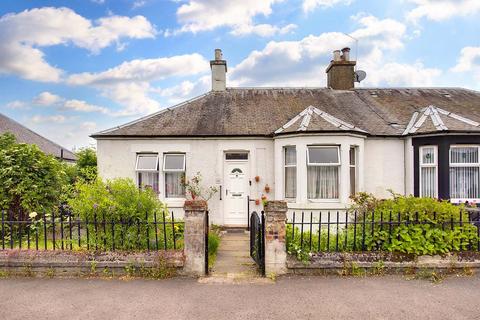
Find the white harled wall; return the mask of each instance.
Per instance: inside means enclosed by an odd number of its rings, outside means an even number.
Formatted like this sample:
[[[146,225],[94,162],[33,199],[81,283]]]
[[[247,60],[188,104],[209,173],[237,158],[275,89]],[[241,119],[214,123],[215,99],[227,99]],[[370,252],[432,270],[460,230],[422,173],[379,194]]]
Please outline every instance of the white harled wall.
[[[365,143],[365,191],[371,193],[380,198],[387,198],[392,195],[386,190],[390,189],[397,193],[405,194],[405,174],[406,170],[405,159],[405,144],[404,139],[394,138],[368,138]]]
[[[273,159],[273,139],[201,139],[183,139],[116,139],[101,139],[97,140],[98,169],[101,177],[107,179],[118,177],[126,177],[136,180],[135,168],[136,154],[144,152],[154,152],[160,154],[160,168],[162,168],[163,157],[161,155],[165,153],[178,152],[186,154],[186,174],[189,178],[199,172],[203,175],[203,185],[208,186],[214,185],[219,187],[224,184],[223,177],[224,151],[249,151],[249,169],[248,176],[251,181],[250,194],[252,199],[260,198],[261,194],[266,194],[270,200],[274,198]],[[211,222],[215,224],[223,224],[223,206],[225,201],[220,199],[220,194],[218,193],[209,201],[210,217]],[[185,199],[164,199],[164,182],[162,173],[160,170],[160,199],[165,202],[174,213],[183,216],[183,204]],[[251,210],[261,210],[261,206],[255,206],[255,202],[250,202]],[[264,190],[265,183],[271,187],[271,192],[267,195]],[[222,187],[222,199],[225,199],[225,188]],[[254,177],[260,176],[260,182],[256,183]]]
[[[136,180],[135,168],[136,154],[143,152],[156,152],[161,155],[168,152],[180,152],[186,154],[186,173],[188,178],[199,172],[203,175],[205,186],[216,185],[224,185],[223,177],[224,151],[249,151],[249,165],[250,195],[252,199],[259,199],[263,193],[270,199],[283,199],[284,194],[283,173],[283,146],[295,145],[297,149],[297,198],[289,201],[289,209],[334,210],[344,209],[350,205],[349,194],[349,149],[352,145],[358,148],[357,190],[369,192],[381,198],[390,196],[387,189],[403,194],[410,194],[413,189],[413,154],[410,139],[394,138],[366,138],[360,135],[298,135],[280,136],[273,139],[256,138],[244,139],[235,138],[213,139],[204,138],[190,139],[103,139],[97,140],[98,166],[100,176],[107,179],[118,177],[127,177]],[[318,201],[307,199],[306,172],[306,157],[307,145],[341,145],[340,200]],[[211,222],[215,224],[224,224],[223,213],[224,200],[220,200],[220,195],[216,194],[209,202]],[[183,216],[183,199],[164,199],[163,176],[160,171],[160,198],[178,215]],[[251,211],[255,210],[259,211],[263,208],[251,201]],[[268,195],[263,188],[267,184],[272,188]],[[260,176],[260,183],[255,183],[255,176]],[[160,156],[160,169],[164,158]],[[225,198],[225,187],[221,198]]]

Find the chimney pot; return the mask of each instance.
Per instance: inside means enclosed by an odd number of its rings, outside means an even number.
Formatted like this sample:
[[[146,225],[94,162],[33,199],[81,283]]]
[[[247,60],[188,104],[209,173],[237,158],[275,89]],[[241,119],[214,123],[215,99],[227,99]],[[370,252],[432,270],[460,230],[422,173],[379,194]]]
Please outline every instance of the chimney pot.
[[[222,50],[220,49],[215,49],[215,60],[217,60],[218,61],[223,59],[223,57]]]
[[[341,50],[342,52],[342,59],[346,61],[350,61],[349,57],[350,49],[351,48],[346,47]]]
[[[333,51],[333,60],[335,61],[339,61],[341,60],[340,51],[341,50],[337,50]]]

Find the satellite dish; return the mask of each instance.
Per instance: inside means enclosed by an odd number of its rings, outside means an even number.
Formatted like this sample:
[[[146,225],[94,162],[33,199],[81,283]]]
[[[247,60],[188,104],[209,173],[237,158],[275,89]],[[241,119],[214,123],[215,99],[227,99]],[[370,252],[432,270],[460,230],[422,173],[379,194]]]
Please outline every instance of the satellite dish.
[[[367,74],[366,73],[365,71],[361,70],[357,70],[356,72],[355,70],[354,76],[355,82],[359,82],[359,83],[365,79]]]

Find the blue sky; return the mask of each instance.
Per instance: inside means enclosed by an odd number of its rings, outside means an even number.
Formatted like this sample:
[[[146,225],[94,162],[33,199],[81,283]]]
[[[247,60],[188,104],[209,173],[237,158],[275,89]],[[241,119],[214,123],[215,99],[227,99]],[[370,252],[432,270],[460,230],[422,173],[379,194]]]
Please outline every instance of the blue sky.
[[[0,4],[0,111],[45,136],[69,148],[78,148],[94,143],[89,134],[124,123],[204,93],[210,89],[209,61],[215,48],[221,48],[228,63],[227,86],[303,86],[324,87],[326,82],[325,71],[333,50],[348,46],[352,47],[352,57],[358,57],[357,67],[367,72],[367,78],[360,86],[375,87],[452,86],[480,90],[480,0],[402,0],[380,1],[342,0],[250,0],[234,1],[206,0],[95,0],[41,1],[3,0]]]

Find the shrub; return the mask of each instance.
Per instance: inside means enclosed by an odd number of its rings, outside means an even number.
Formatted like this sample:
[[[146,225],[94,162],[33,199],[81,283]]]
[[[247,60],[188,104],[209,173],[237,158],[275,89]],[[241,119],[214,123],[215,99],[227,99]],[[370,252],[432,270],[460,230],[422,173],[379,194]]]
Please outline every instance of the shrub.
[[[133,250],[146,249],[149,244],[151,248],[156,248],[155,237],[156,231],[159,242],[159,248],[171,249],[175,247],[178,249],[183,247],[183,224],[177,224],[173,225],[169,219],[170,215],[167,208],[159,201],[157,195],[150,189],[139,189],[131,179],[119,178],[104,182],[100,178],[92,182],[78,182],[75,187],[74,196],[68,200],[68,204],[73,214],[77,216],[83,221],[89,221],[90,246],[103,249],[110,249],[114,243],[117,249]],[[155,213],[157,218],[157,231],[154,224]],[[92,223],[98,223],[97,231]],[[114,231],[111,231],[112,224],[115,224]],[[103,229],[105,224],[109,224],[108,228]],[[164,246],[165,238],[167,242]]]
[[[53,210],[58,204],[61,194],[62,187],[66,181],[66,176],[61,164],[53,156],[47,155],[40,150],[37,146],[23,143],[16,143],[14,136],[7,133],[0,136],[0,209],[7,210],[12,214],[11,218],[15,220],[28,220],[30,212],[46,210],[46,211]]]
[[[450,252],[478,249],[478,228],[470,222],[468,214],[463,206],[457,206],[445,201],[440,201],[429,198],[407,197],[394,194],[392,199],[380,200],[368,194],[359,194],[354,198],[355,202],[349,215],[349,224],[347,228],[341,226],[337,231],[335,224],[331,225],[330,230],[325,226],[311,234],[307,232],[301,233],[297,227],[294,233],[291,225],[287,225],[287,246],[289,253],[295,255],[301,260],[305,261],[309,259],[309,253],[319,251],[342,251],[379,250],[417,255],[427,255],[444,254]],[[356,215],[357,222],[356,227],[352,224]]]

